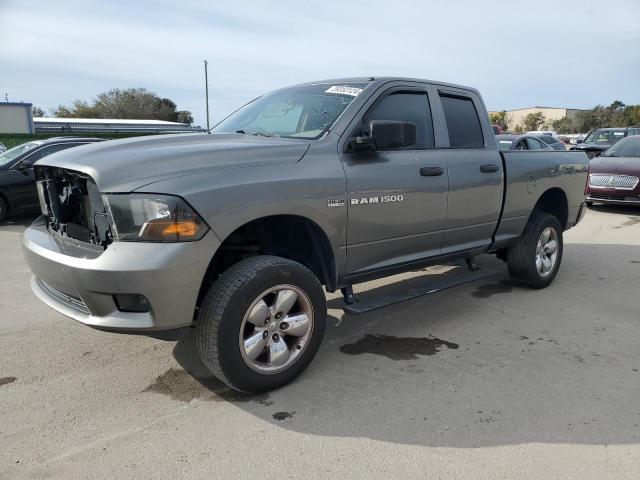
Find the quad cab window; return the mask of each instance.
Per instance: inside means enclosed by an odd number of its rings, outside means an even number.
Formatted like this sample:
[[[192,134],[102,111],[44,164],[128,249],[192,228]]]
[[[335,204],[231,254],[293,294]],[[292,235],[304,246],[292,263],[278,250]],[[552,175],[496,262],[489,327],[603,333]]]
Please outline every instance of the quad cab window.
[[[482,128],[478,114],[471,98],[460,96],[440,93],[440,98],[446,121],[450,144],[450,148],[455,149],[480,148],[484,148],[484,138],[482,132]]]

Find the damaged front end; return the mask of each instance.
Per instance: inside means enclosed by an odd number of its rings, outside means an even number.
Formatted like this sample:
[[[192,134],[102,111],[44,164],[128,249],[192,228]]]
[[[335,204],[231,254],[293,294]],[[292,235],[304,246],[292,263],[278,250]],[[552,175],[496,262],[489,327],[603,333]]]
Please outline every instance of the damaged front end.
[[[70,239],[106,249],[113,240],[109,218],[101,195],[93,179],[84,173],[66,169],[36,165],[35,172],[38,194],[42,213],[46,219],[47,230],[51,234],[63,239]]]

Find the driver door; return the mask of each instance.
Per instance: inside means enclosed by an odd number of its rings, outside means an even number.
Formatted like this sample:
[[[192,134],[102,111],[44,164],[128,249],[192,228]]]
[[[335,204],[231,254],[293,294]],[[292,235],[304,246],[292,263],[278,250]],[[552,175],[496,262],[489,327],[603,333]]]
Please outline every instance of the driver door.
[[[417,140],[414,146],[383,150],[353,152],[344,147],[341,157],[346,172],[348,200],[347,254],[346,275],[357,275],[380,270],[400,264],[406,264],[439,254],[443,237],[446,214],[446,203],[448,187],[447,168],[444,152],[436,147],[439,142],[435,139],[430,100],[426,85],[419,84],[394,87],[382,93],[368,104],[366,112],[357,118],[347,131],[350,138],[366,134],[370,120],[388,120],[415,123],[417,128]]]

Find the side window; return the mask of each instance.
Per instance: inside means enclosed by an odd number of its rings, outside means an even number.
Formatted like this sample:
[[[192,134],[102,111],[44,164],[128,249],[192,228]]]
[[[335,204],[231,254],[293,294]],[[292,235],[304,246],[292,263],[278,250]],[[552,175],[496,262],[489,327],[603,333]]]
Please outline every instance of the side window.
[[[48,146],[44,147],[28,156],[26,159],[32,163],[40,159],[59,151],[67,149],[78,145],[75,143],[63,143],[65,144],[60,144]]]
[[[528,150],[539,150],[543,149],[543,144],[542,146],[541,142],[536,139],[530,138],[526,139]]]
[[[362,120],[362,127],[364,131],[368,133],[369,122],[373,120],[387,120],[408,122],[416,124],[416,145],[404,148],[409,150],[424,149],[434,149],[434,135],[432,117],[426,93],[418,92],[398,92],[389,94],[378,101],[364,116]]]
[[[472,100],[468,97],[440,94],[440,98],[444,112],[449,136],[450,148],[484,148],[484,140],[482,132],[482,128],[478,114]]]
[[[518,141],[518,143],[512,148],[515,150],[526,150],[527,148],[526,142],[524,138],[523,140]]]

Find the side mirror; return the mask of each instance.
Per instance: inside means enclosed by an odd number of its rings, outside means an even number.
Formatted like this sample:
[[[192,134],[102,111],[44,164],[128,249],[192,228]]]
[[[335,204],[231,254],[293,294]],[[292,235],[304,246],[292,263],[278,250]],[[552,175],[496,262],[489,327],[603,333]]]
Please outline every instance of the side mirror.
[[[26,160],[23,160],[18,163],[15,168],[19,171],[25,172],[31,168],[33,166],[30,161]]]
[[[576,139],[576,144],[580,144],[583,143],[583,140],[579,139]]]
[[[407,122],[384,120],[371,120],[369,126],[370,136],[356,137],[351,143],[354,151],[378,149],[389,149],[406,147],[416,145],[417,129],[416,124]]]

